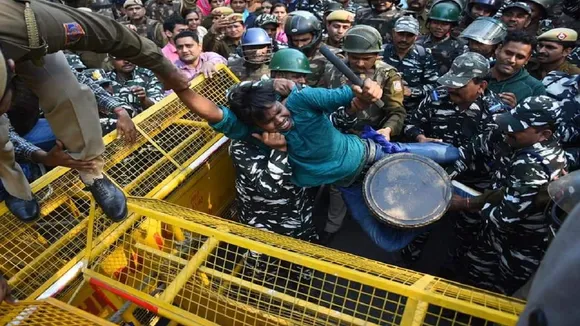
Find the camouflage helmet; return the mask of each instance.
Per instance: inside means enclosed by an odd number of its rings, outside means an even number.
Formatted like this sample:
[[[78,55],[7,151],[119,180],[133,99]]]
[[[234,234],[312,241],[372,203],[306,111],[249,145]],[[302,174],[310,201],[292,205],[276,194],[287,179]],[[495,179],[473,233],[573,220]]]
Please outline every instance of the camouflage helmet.
[[[356,25],[347,31],[343,39],[342,50],[348,53],[378,53],[382,51],[382,37],[378,30],[373,27],[366,25]]]
[[[313,34],[313,40],[307,45],[298,49],[308,55],[317,48],[322,39],[322,26],[320,20],[310,12],[302,11],[297,11],[286,20],[284,31],[288,37],[288,45],[292,48],[296,48],[292,41],[292,36],[297,35],[311,33]]]
[[[287,72],[291,72],[304,74],[308,74],[312,73],[309,61],[305,54],[300,51],[296,49],[286,48],[288,49],[282,49],[276,52],[271,59],[269,67],[271,71]]]
[[[428,20],[434,20],[446,22],[450,22],[455,23],[459,21],[461,13],[461,6],[454,1],[439,1],[434,4],[429,11]]]
[[[70,67],[71,66],[73,69],[78,70],[82,70],[87,68],[84,64],[79,56],[75,54],[71,53],[66,53],[65,56]]]
[[[261,14],[259,15],[258,15],[254,22],[255,26],[260,28],[268,24],[274,24],[278,27],[279,23],[276,16],[272,14]]]

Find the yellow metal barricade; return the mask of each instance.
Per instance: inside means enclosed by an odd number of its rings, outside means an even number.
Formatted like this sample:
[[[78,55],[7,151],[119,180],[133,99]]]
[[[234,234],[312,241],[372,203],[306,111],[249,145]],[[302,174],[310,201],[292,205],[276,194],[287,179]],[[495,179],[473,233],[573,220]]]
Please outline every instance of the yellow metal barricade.
[[[183,325],[493,325],[514,325],[523,307],[523,302],[431,276],[392,266],[283,236],[259,230],[159,200],[133,197],[129,199],[129,209],[139,218],[129,222],[125,232],[115,234],[116,238],[104,245],[93,246],[91,253],[92,261],[84,273],[90,285],[107,293],[112,293],[133,302],[138,306]],[[257,269],[247,260],[258,253],[262,255],[261,267]],[[175,233],[176,228],[182,231],[180,235]],[[160,237],[147,237],[158,233]]]
[[[65,283],[54,283],[58,280],[74,279],[74,275],[66,274],[82,269],[86,263],[82,261],[82,253],[89,240],[95,244],[107,238],[120,224],[114,225],[97,210],[91,239],[87,239],[87,231],[90,200],[90,194],[84,190],[76,172],[63,168],[57,168],[33,183],[33,191],[41,203],[42,217],[35,223],[23,224],[10,214],[3,203],[0,207],[0,272],[8,278],[14,294],[19,299],[35,299],[62,289],[74,291],[75,287]],[[206,123],[188,111],[175,95],[170,95],[134,119],[139,134],[135,144],[128,144],[117,138],[115,132],[104,137],[106,148],[104,155],[105,161],[105,173],[129,195],[164,199],[200,168],[213,152],[224,146],[226,139],[212,130]],[[219,104],[224,104],[226,90],[238,79],[223,65],[213,79],[205,80],[201,77],[192,81],[192,88]],[[219,194],[212,197],[207,194],[199,195],[206,199],[195,208],[219,214],[228,203],[223,198],[233,196],[233,184],[228,188],[216,188]],[[229,171],[234,171],[230,165]]]
[[[0,325],[13,326],[20,326],[24,325],[31,326],[70,326],[74,325],[83,326],[113,326],[114,324],[54,299],[48,299],[37,301],[24,301],[13,304],[0,304]]]

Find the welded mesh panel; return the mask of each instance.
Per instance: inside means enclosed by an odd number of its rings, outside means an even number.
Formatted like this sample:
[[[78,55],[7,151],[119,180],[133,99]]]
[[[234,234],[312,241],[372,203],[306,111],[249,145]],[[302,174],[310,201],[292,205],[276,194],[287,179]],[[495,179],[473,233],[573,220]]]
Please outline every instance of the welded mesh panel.
[[[87,242],[87,227],[91,193],[84,190],[76,172],[57,167],[35,183],[33,190],[41,202],[42,216],[36,223],[23,224],[10,214],[3,205],[0,209],[0,231],[3,236],[0,240],[0,272],[7,276],[16,298],[22,299],[38,295],[79,260]],[[158,192],[178,174],[187,175],[194,171],[188,165],[223,136],[214,132],[206,123],[188,111],[175,95],[171,95],[134,118],[139,134],[135,144],[128,144],[117,138],[115,132],[104,137],[106,148],[103,155],[105,160],[104,172],[114,182],[122,187],[125,192],[131,195],[165,197],[169,192]],[[210,81],[199,77],[192,82],[192,87],[215,102],[224,103],[227,89],[238,80],[224,66]],[[97,243],[106,237],[116,227],[98,211],[94,224],[93,242]]]
[[[522,302],[466,286],[321,247],[272,233],[261,231],[215,217],[159,201],[141,198],[130,198],[130,209],[145,215],[122,235],[89,266],[90,274],[101,282],[128,294],[130,288],[139,291],[135,297],[157,307],[163,302],[173,305],[168,311],[187,318],[189,314],[220,325],[398,325],[419,317],[424,325],[459,325],[514,324],[523,308]],[[148,294],[153,289],[160,289],[160,295],[155,297]]]
[[[8,326],[21,326],[25,325],[30,326],[68,326],[72,325],[87,326],[103,325],[110,326],[115,325],[104,320],[88,314],[80,310],[62,303],[55,300],[50,299],[41,301],[23,301],[12,304],[4,304],[0,305],[0,324]]]

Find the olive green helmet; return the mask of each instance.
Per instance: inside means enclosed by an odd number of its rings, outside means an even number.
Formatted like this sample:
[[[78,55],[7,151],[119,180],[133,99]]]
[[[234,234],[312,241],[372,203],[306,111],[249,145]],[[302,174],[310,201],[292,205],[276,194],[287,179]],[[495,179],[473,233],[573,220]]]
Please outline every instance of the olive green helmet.
[[[291,72],[304,74],[308,74],[312,73],[310,68],[310,64],[308,59],[304,53],[296,49],[290,48],[286,48],[278,51],[273,55],[269,65],[271,71],[287,72]]]
[[[429,12],[428,20],[434,20],[448,22],[457,23],[460,19],[461,11],[461,7],[457,3],[453,1],[439,1],[434,4],[431,8]]]
[[[347,31],[343,39],[343,43],[342,50],[348,53],[378,53],[382,51],[382,37],[378,30],[373,27],[366,25],[356,25]]]

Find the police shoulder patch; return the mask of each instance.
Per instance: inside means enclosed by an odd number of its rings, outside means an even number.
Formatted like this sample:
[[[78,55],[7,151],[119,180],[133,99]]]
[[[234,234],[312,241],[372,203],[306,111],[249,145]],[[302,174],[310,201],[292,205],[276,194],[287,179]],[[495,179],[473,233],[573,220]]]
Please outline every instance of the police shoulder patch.
[[[397,80],[393,82],[393,87],[394,91],[399,92],[403,91],[402,85],[401,81]]]
[[[75,22],[70,22],[72,23],[67,23],[63,24],[64,29],[65,33],[65,44],[63,45],[67,46],[71,45],[77,42],[84,36],[85,36],[85,32],[83,28],[80,24]]]

